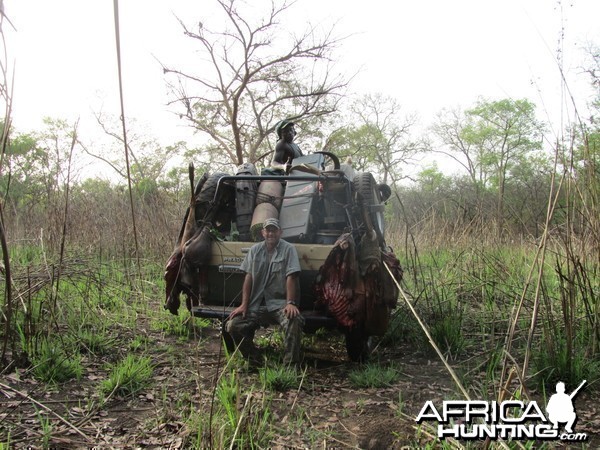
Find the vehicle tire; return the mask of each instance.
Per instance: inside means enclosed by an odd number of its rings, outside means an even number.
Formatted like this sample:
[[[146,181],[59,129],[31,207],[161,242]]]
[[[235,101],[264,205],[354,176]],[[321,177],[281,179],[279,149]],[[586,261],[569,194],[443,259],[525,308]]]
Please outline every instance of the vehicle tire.
[[[381,194],[379,186],[371,173],[357,173],[353,181],[354,189],[361,197],[363,205],[367,209],[373,228],[376,233],[379,240],[380,244],[384,244],[384,237],[385,225],[384,212],[382,207]]]
[[[194,196],[197,196],[201,191],[209,176],[209,172],[205,172],[198,181],[194,189]]]
[[[196,202],[208,202],[213,201],[217,186],[218,182],[223,176],[229,175],[225,173],[213,173],[215,174],[210,174],[206,180],[201,187],[200,191],[197,195]],[[195,189],[198,190],[198,185]]]
[[[196,207],[195,216],[197,222],[205,221],[211,221],[213,217],[207,217],[208,213],[214,210],[216,208],[211,208],[215,195],[218,183],[221,177],[229,175],[225,173],[215,173],[208,176],[206,180],[201,187],[200,191],[196,196]],[[232,189],[229,185],[226,189]]]
[[[345,340],[347,353],[351,361],[362,363],[368,361],[368,359],[372,350],[372,338],[367,335],[362,327],[356,327],[347,331],[346,330]]]

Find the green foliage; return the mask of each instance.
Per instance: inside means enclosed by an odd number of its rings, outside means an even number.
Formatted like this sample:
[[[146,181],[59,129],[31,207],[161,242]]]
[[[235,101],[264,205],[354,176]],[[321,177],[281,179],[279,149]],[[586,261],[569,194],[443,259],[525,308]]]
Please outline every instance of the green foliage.
[[[154,318],[151,325],[153,329],[162,331],[169,335],[175,336],[183,339],[187,339],[194,336],[195,327],[199,327],[199,329],[210,327],[212,323],[207,319],[197,319],[186,314],[171,315],[163,312],[158,317]]]
[[[42,446],[45,450],[49,448],[50,440],[52,435],[53,429],[52,423],[46,414],[41,413],[40,411],[36,411],[37,418],[41,426],[42,434]]]
[[[94,355],[105,355],[111,352],[115,343],[115,339],[108,335],[106,331],[103,327],[99,327],[95,328],[86,326],[80,326],[73,337],[81,353],[88,353]]]
[[[39,137],[32,134],[16,134],[11,137],[6,150],[6,160],[4,163],[9,168],[8,172],[3,170],[0,176],[0,184],[3,192],[7,196],[6,200],[16,205],[22,205],[29,202],[36,202],[40,200],[34,198],[38,195],[43,195],[43,191],[46,180],[44,172],[49,164],[48,155],[41,149],[38,141]]]
[[[353,167],[358,171],[369,171],[376,168],[377,160],[377,152],[382,149],[385,144],[385,138],[380,131],[374,125],[366,124],[353,127],[345,127],[338,130],[331,135],[328,140],[327,151],[331,151],[335,153],[342,162],[351,157]]]
[[[399,379],[400,374],[398,370],[393,366],[384,367],[378,364],[369,363],[357,369],[351,371],[348,376],[351,383],[354,387],[361,388],[378,388],[389,387]]]
[[[502,99],[494,101],[481,99],[471,108],[463,112],[459,110],[445,110],[440,114],[431,129],[444,146],[436,151],[451,158],[464,169],[465,175],[454,176],[451,183],[443,189],[444,196],[430,199],[428,203],[420,205],[420,211],[427,212],[430,203],[450,224],[453,219],[464,226],[481,225],[471,232],[480,235],[483,229],[491,229],[497,237],[503,236],[507,224],[523,229],[539,232],[538,228],[545,218],[548,190],[551,184],[554,170],[549,157],[542,149],[544,126],[536,117],[534,104],[527,100]],[[448,217],[448,211],[455,211],[457,217]]]
[[[575,348],[571,349],[563,331],[553,331],[548,335],[548,331],[544,331],[539,350],[535,352],[532,364],[535,369],[536,379],[540,386],[552,386],[560,380],[570,386],[576,386],[584,379],[591,383],[600,379],[600,356],[586,354],[589,341],[589,335],[585,334],[578,335],[574,344]]]
[[[125,396],[133,395],[143,389],[150,383],[153,371],[150,357],[130,355],[127,355],[124,359],[114,365],[107,380],[102,381],[100,385],[100,391],[103,395],[108,396],[116,395]]]
[[[351,158],[353,168],[360,172],[372,172],[379,175],[384,183],[393,183],[402,177],[402,166],[406,163],[417,153],[423,150],[424,145],[416,139],[411,136],[412,129],[416,123],[416,117],[411,114],[400,114],[401,106],[395,99],[379,94],[369,94],[356,99],[351,107],[352,115],[351,125],[339,127],[328,139],[324,150],[336,153],[342,162],[347,158]]]
[[[255,338],[255,344],[260,347],[272,346],[276,348],[282,348],[284,341],[284,335],[281,329],[277,328],[271,328],[262,333]]]
[[[532,342],[530,368],[540,386],[561,380],[573,384],[585,379],[595,380],[599,371],[600,357],[597,350],[598,334],[596,326],[598,319],[596,304],[598,280],[598,274],[593,265],[569,264],[563,259],[556,266],[556,271],[547,270],[536,276],[526,288],[524,284],[532,266],[536,267],[535,252],[527,246],[520,247],[513,245],[478,250],[468,247],[422,250],[418,258],[404,263],[406,292],[412,293],[411,301],[441,350],[459,358],[465,355],[479,355],[474,373],[463,367],[470,374],[465,381],[468,385],[472,381],[485,392],[497,392],[497,386],[506,356],[506,338],[517,305],[523,295],[525,306],[535,303],[537,277],[541,275],[539,295],[540,306],[535,337]],[[432,351],[422,331],[406,307],[401,303],[394,315],[382,344],[387,345],[409,344],[411,349]],[[517,319],[514,344],[510,355],[520,361],[524,356],[531,320],[530,308],[525,308]]]
[[[140,335],[136,335],[131,341],[129,345],[129,349],[134,352],[140,350],[145,351],[149,342],[149,338],[146,336]]]
[[[278,391],[284,391],[297,388],[300,383],[300,376],[295,368],[291,366],[283,364],[279,364],[273,367],[268,366],[261,369],[259,373],[261,384],[267,389]]]
[[[433,163],[419,172],[417,177],[417,181],[420,188],[424,195],[429,194],[440,194],[447,191],[451,183],[451,178],[444,174],[439,168],[437,162],[433,162]]]
[[[502,178],[515,162],[528,153],[541,147],[541,134],[544,126],[535,118],[535,105],[526,99],[518,100],[504,99],[496,101],[479,100],[475,106],[466,112],[467,117],[471,119],[467,126],[462,129],[462,138],[477,149],[478,161],[482,169]]]
[[[190,428],[194,430],[192,436],[194,448],[206,448],[210,445],[214,448],[263,448],[268,447],[273,434],[272,427],[271,397],[263,393],[255,391],[252,386],[248,386],[248,390],[243,389],[243,383],[237,371],[228,366],[219,379],[215,393],[216,399],[214,411],[211,416],[200,410],[190,417]]]
[[[61,383],[74,378],[79,379],[83,372],[83,368],[81,364],[81,359],[79,354],[67,354],[60,341],[52,341],[44,340],[39,343],[39,347],[32,357],[33,369],[33,373],[36,378],[47,383]]]
[[[382,344],[386,346],[397,346],[403,343],[411,344],[414,348],[425,349],[427,345],[426,338],[422,330],[412,316],[411,312],[402,304],[394,311],[393,311],[389,327],[382,339]]]
[[[402,396],[402,391],[398,389],[398,400],[395,404],[395,414],[398,418],[402,417],[404,413],[404,409],[405,405]]]
[[[216,390],[216,396],[228,420],[229,426],[234,430],[238,421],[239,415],[240,389],[240,387],[237,372],[231,371],[221,377]]]
[[[447,352],[453,355],[459,354],[464,350],[465,344],[465,339],[463,333],[463,318],[461,308],[448,308],[444,314],[435,318],[430,326],[430,332],[434,341],[443,352]]]
[[[189,339],[191,332],[190,323],[190,319],[188,316],[181,314],[175,316],[171,314],[163,313],[160,317],[154,320],[152,324],[153,329],[159,330],[171,335]]]
[[[36,266],[42,264],[44,258],[43,249],[38,245],[26,243],[24,245],[16,247],[12,247],[9,249],[11,262],[17,267],[20,266],[26,267],[31,266]]]

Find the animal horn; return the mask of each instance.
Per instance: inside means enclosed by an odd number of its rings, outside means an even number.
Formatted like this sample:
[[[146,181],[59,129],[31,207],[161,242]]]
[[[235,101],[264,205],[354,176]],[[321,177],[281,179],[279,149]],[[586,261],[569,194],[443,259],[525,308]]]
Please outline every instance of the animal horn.
[[[190,162],[188,168],[188,172],[190,183],[191,191],[191,195],[193,199],[194,196],[194,166],[193,162]]]

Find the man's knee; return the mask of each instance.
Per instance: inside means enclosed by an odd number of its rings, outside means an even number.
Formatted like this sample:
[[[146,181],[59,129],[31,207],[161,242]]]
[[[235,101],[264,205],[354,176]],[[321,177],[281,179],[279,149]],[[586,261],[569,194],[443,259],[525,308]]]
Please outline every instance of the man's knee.
[[[238,315],[231,319],[227,320],[225,326],[225,330],[232,335],[241,335],[245,336],[252,335],[258,329],[260,325],[257,316],[248,313],[245,317]]]
[[[225,325],[225,331],[231,334],[235,334],[237,330],[238,322],[239,324],[238,317],[235,317],[230,319],[226,320]]]

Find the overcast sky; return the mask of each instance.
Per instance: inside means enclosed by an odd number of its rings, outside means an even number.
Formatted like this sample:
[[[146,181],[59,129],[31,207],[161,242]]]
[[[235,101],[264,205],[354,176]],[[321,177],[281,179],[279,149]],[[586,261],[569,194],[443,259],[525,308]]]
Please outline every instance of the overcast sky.
[[[324,24],[337,22],[340,35],[352,34],[338,51],[341,70],[361,70],[351,86],[355,93],[380,92],[396,98],[409,111],[416,111],[424,124],[431,122],[434,113],[445,107],[470,107],[480,95],[491,99],[528,97],[542,109],[544,105],[556,121],[560,116],[561,89],[556,60],[561,28],[564,32],[564,66],[567,78],[582,105],[589,93],[587,79],[581,73],[582,48],[590,41],[600,45],[600,0],[574,0],[560,3],[554,0],[375,0],[363,1],[341,0],[299,0],[290,19],[290,27],[303,27],[307,21]],[[90,110],[101,110],[119,115],[113,10],[113,2],[106,0],[4,0],[5,12],[16,28],[16,32],[4,21],[9,60],[16,62],[13,118],[18,131],[39,130],[42,116],[72,120],[80,116],[84,128],[91,125]],[[166,88],[161,68],[156,59],[175,63],[197,57],[190,41],[183,36],[175,15],[192,24],[210,17],[210,0],[120,0],[121,34],[126,114],[150,126],[149,130],[166,143],[186,138],[189,134],[167,106]],[[251,0],[252,5],[266,4],[265,0]]]

